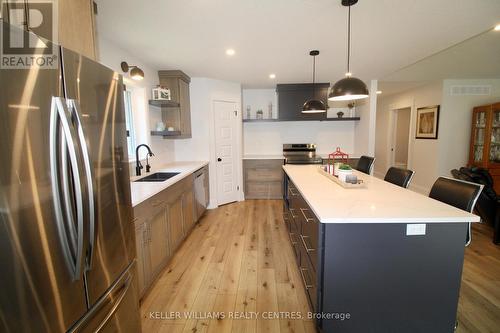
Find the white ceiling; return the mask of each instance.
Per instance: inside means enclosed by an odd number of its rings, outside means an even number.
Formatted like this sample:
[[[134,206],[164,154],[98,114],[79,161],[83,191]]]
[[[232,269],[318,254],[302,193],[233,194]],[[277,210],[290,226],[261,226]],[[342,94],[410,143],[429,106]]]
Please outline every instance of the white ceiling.
[[[317,82],[334,82],[345,73],[346,53],[346,31],[347,11],[338,0],[144,0],[98,0],[97,33],[107,39],[112,40],[123,49],[142,59],[156,69],[180,69],[194,77],[208,77],[240,82],[246,87],[270,87],[278,83],[307,82],[311,80],[311,57],[307,54],[312,48],[322,51],[317,58]],[[383,78],[400,69],[489,29],[500,22],[500,0],[361,0],[352,9],[352,73],[365,80]],[[227,48],[234,48],[237,54],[230,58],[224,53]],[[274,81],[268,78],[269,73],[275,73],[277,77]]]

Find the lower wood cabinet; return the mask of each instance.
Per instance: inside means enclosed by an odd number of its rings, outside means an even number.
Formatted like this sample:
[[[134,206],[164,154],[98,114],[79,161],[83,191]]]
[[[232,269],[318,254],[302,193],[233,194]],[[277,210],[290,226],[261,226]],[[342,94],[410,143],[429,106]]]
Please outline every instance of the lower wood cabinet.
[[[283,172],[282,168],[283,164],[283,159],[246,159],[243,161],[244,187],[245,199],[281,199],[283,190]]]
[[[177,248],[184,238],[184,218],[182,208],[182,195],[169,205],[168,213],[168,217],[170,230],[169,229],[170,246],[173,250],[177,249]]]
[[[195,215],[193,182],[195,178],[191,175],[176,183],[142,203],[134,207],[137,261],[139,290],[141,298],[155,280],[185,238],[192,229],[196,221]]]

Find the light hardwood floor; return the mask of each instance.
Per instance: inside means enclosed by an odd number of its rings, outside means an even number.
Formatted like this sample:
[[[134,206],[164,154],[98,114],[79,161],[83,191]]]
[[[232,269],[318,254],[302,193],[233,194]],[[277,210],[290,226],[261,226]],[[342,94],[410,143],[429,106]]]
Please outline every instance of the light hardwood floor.
[[[160,332],[315,332],[312,321],[284,318],[271,320],[263,318],[263,313],[298,312],[306,316],[309,308],[282,217],[282,202],[278,200],[248,200],[244,202],[227,205],[208,212],[185,241],[141,304],[143,333]],[[459,332],[500,332],[500,247],[492,245],[488,228],[481,226],[474,229],[472,245],[466,251],[459,311]],[[230,313],[259,313],[259,319],[228,318]],[[215,319],[203,318],[209,314],[224,313],[224,318]],[[197,316],[194,318],[186,318],[185,313]],[[156,316],[162,319],[152,319],[151,314]]]

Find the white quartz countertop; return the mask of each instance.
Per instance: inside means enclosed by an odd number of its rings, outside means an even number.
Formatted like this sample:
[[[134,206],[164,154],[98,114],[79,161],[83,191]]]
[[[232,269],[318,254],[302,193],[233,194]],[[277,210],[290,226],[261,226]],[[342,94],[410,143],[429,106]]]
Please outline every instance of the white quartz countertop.
[[[151,197],[160,192],[201,168],[209,163],[206,161],[194,161],[192,162],[173,162],[160,167],[149,173],[144,173],[140,176],[131,178],[131,188],[132,206],[134,207]],[[133,182],[136,180],[154,173],[157,172],[180,172],[180,174],[162,182]]]
[[[284,165],[283,169],[290,178],[315,214],[322,223],[432,223],[455,222],[479,222],[479,217],[407,189],[402,188],[377,178],[354,171],[366,184],[365,188],[346,189],[319,173],[317,165]]]

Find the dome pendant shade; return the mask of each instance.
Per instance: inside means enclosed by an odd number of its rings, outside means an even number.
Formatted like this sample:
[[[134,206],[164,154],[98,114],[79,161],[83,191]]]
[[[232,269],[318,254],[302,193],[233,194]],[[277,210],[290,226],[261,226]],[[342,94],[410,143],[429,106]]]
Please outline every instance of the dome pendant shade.
[[[309,55],[313,57],[313,76],[312,85],[313,83],[312,99],[306,101],[303,105],[301,113],[311,114],[316,113],[322,113],[326,112],[326,108],[324,103],[320,100],[318,100],[314,99],[315,89],[315,57],[321,53],[317,50],[313,50],[311,51],[310,51]]]
[[[356,4],[359,0],[342,0],[341,2],[343,6],[348,7],[347,41],[347,68],[346,77],[336,82],[331,89],[327,100],[336,101],[344,101],[362,99],[369,97],[369,92],[364,82],[357,78],[351,76],[350,66],[351,44],[351,6]]]
[[[346,77],[336,82],[331,89],[330,94],[329,92],[328,100],[335,101],[341,101],[361,99],[369,97],[369,92],[367,87],[363,81],[357,78],[353,77]]]
[[[305,102],[302,108],[302,113],[321,113],[326,112],[326,108],[323,102],[319,100],[316,100],[312,99]]]

